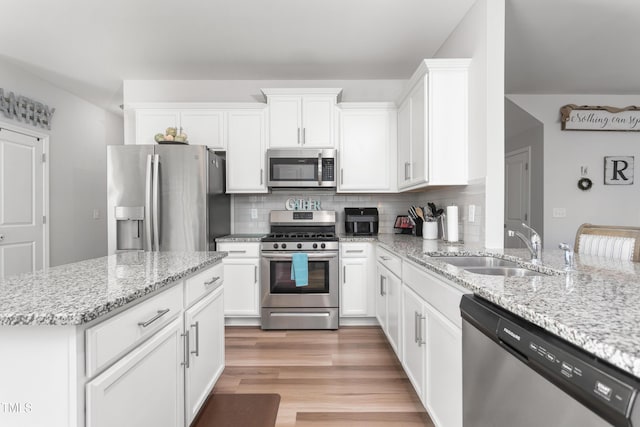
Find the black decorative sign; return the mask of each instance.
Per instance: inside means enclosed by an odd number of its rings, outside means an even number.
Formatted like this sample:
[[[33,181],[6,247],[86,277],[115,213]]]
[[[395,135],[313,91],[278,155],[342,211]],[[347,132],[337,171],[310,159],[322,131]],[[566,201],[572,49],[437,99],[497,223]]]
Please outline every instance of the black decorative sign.
[[[605,168],[604,185],[629,185],[633,184],[634,178],[634,156],[608,156],[604,158],[605,162]]]
[[[51,129],[51,122],[55,109],[44,104],[23,96],[17,96],[12,92],[8,92],[5,97],[4,89],[0,88],[0,109],[6,117],[33,125]]]

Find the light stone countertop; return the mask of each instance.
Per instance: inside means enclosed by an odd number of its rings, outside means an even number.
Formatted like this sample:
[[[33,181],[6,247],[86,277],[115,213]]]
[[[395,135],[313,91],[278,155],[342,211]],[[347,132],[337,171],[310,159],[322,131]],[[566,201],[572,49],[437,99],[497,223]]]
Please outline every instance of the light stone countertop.
[[[170,286],[175,282],[197,271],[214,264],[226,256],[226,252],[128,252],[54,267],[27,274],[17,275],[0,282],[0,325],[77,325],[86,323],[162,288]]]
[[[260,234],[233,234],[220,237],[215,239],[216,243],[220,243],[239,242],[237,243],[246,242],[261,242],[261,239],[268,233],[264,233]]]
[[[640,378],[640,263],[605,259],[600,257],[575,255],[576,272],[563,272],[564,263],[563,250],[543,250],[542,267],[527,262],[531,258],[527,249],[490,250],[474,244],[460,244],[450,245],[445,242],[425,240],[411,236],[380,234],[377,241],[384,247],[399,255],[447,278],[472,292],[533,323],[633,375]],[[436,255],[492,255],[518,262],[522,266],[553,274],[548,276],[522,277],[505,277],[474,274],[438,260]]]

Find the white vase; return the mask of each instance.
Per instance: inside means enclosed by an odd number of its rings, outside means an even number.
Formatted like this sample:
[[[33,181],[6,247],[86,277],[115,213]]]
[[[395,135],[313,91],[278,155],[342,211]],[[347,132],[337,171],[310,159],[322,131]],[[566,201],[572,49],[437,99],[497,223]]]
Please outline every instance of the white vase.
[[[424,222],[423,225],[423,239],[432,240],[434,240],[438,238],[438,223],[435,221],[431,222]]]

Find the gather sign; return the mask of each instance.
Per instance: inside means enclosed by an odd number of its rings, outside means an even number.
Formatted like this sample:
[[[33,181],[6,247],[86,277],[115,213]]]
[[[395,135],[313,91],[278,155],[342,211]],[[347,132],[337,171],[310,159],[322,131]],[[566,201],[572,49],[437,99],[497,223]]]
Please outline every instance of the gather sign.
[[[640,131],[640,107],[636,106],[630,106],[621,108],[606,106],[578,106],[573,104],[569,104],[564,106],[560,109],[562,130],[582,130],[605,131]]]
[[[24,96],[16,96],[13,92],[9,92],[5,95],[4,89],[0,87],[0,110],[4,113],[5,117],[27,123],[36,126],[40,126],[51,130],[51,122],[55,109]]]

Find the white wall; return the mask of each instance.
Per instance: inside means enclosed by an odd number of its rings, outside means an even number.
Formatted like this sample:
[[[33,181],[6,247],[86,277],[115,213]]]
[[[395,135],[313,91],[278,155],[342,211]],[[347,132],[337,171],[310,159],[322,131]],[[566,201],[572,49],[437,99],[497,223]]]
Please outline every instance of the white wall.
[[[640,226],[640,195],[638,178],[640,158],[640,134],[636,132],[570,131],[561,131],[559,108],[567,104],[588,105],[604,105],[621,107],[640,104],[640,95],[559,95],[528,95],[512,94],[507,97],[544,124],[544,248],[555,248],[561,242],[573,242],[578,226],[583,223]],[[604,157],[611,155],[627,155],[635,157],[634,173],[636,177],[634,185],[604,186]],[[594,182],[590,191],[582,191],[577,188],[577,182],[581,177],[581,166],[588,166],[588,177]],[[566,208],[566,218],[552,218],[553,208]]]
[[[50,228],[50,265],[54,266],[107,254],[106,199],[106,144],[121,144],[123,140],[122,118],[36,77],[9,63],[0,62],[0,81],[5,94],[10,91],[44,103],[56,109],[52,122],[51,130],[36,128],[0,115],[0,122],[33,130],[49,135],[49,148],[50,216],[48,220]],[[93,220],[93,211],[99,209],[100,219]]]
[[[477,0],[464,18],[434,56],[442,58],[472,58],[469,85],[470,118],[469,129],[469,180],[485,179],[485,207],[486,211],[484,216],[485,246],[491,248],[503,248],[504,198],[504,47],[505,25],[505,0]]]

